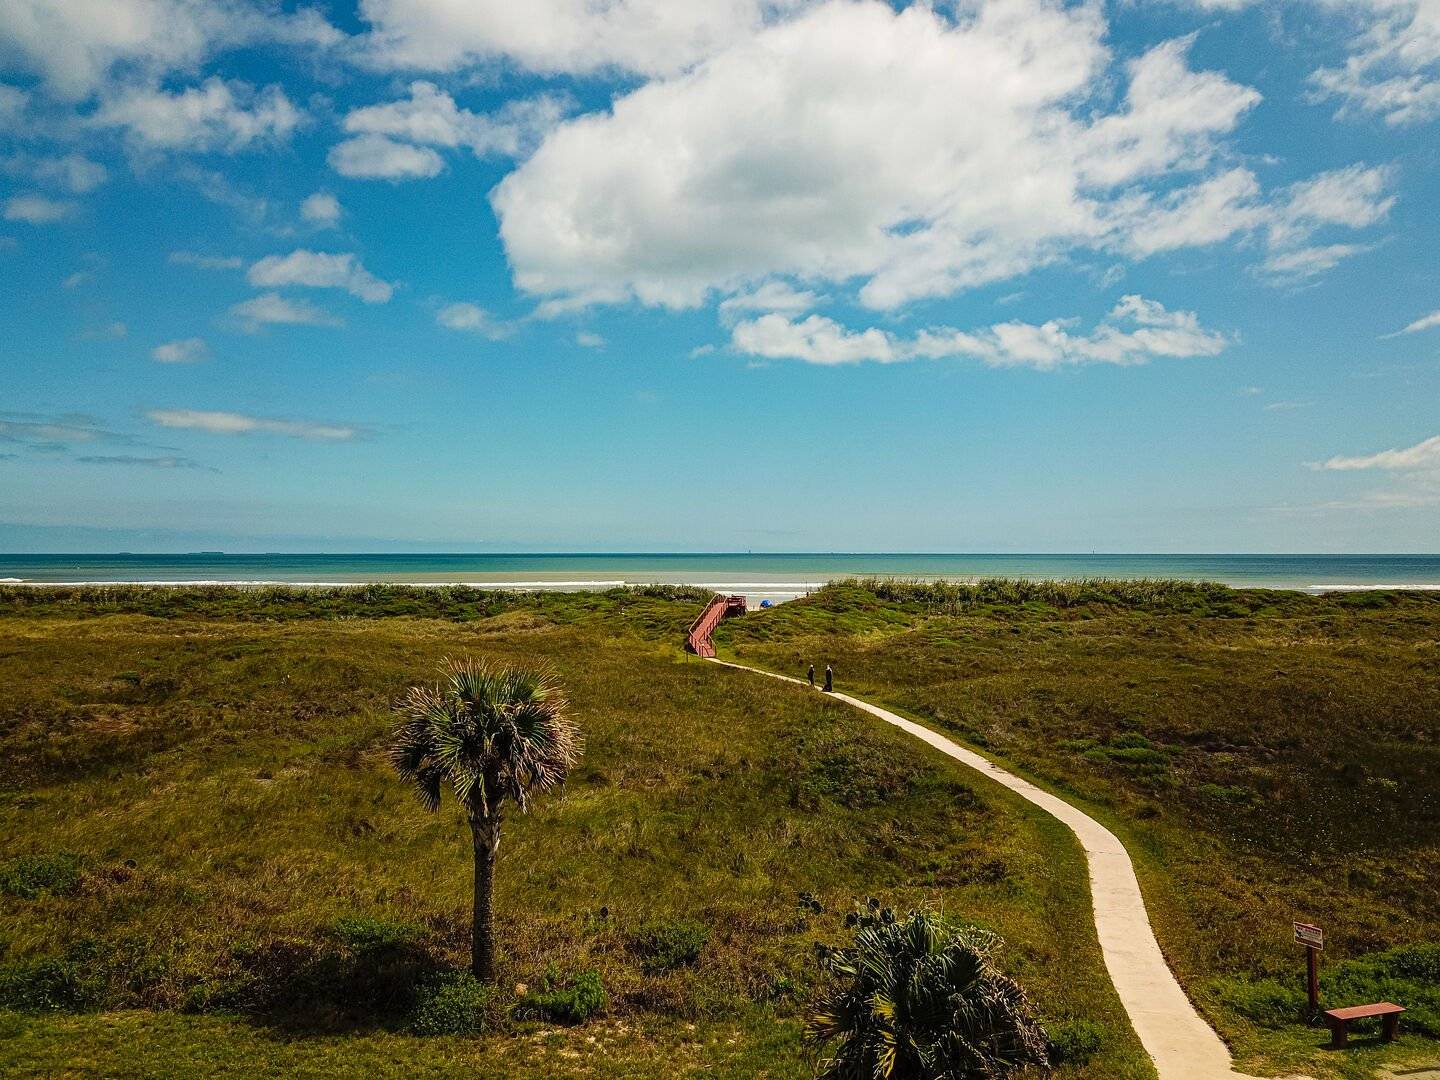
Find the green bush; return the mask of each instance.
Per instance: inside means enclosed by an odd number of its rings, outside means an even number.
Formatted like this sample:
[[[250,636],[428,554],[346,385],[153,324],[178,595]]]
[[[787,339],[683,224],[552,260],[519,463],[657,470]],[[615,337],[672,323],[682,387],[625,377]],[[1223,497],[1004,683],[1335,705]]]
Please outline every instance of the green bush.
[[[547,972],[539,989],[522,997],[516,1007],[516,1017],[520,1019],[544,1019],[567,1024],[580,1024],[606,1007],[607,999],[600,973],[592,969],[580,972],[563,981],[558,980],[552,967]]]
[[[1062,1021],[1047,1025],[1047,1030],[1051,1059],[1054,1064],[1084,1064],[1100,1050],[1104,1042],[1105,1029],[1099,1024],[1084,1018]]]
[[[415,944],[424,936],[423,928],[410,923],[394,922],[370,916],[352,916],[339,917],[330,927],[331,934],[344,945],[358,953],[398,948]]]
[[[72,944],[63,955],[27,959],[0,966],[0,1007],[30,1012],[76,1012],[98,1004],[103,994],[103,980],[97,973],[97,946],[88,939]]]
[[[692,921],[663,918],[649,920],[641,925],[631,938],[630,950],[641,958],[643,969],[653,975],[696,964],[709,939],[709,929]]]
[[[458,971],[445,974],[424,985],[419,991],[411,1019],[411,1029],[417,1036],[481,1035],[489,1027],[494,988],[480,982],[468,971]]]
[[[23,856],[0,865],[0,894],[25,899],[32,899],[44,894],[61,896],[73,894],[80,887],[80,856],[65,851],[50,854]]]

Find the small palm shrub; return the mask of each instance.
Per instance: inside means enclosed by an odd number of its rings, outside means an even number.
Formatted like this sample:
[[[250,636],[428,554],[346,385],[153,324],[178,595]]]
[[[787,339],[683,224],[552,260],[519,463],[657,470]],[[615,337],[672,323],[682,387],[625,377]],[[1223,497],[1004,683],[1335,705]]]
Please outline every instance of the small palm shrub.
[[[490,1012],[494,995],[493,987],[478,980],[469,971],[454,971],[438,977],[420,989],[411,1019],[411,1031],[419,1036],[476,1035],[484,1033],[491,1021]]]
[[[523,996],[517,1003],[515,1013],[517,1019],[543,1019],[565,1024],[577,1024],[582,1023],[606,1007],[607,998],[599,972],[592,969],[579,972],[566,980],[561,980],[553,968],[548,969],[539,989]]]
[[[633,934],[629,944],[630,950],[641,958],[641,966],[648,974],[660,974],[696,963],[708,941],[709,931],[703,925],[687,920],[660,918],[646,921]]]
[[[855,930],[854,943],[845,948],[822,948],[821,964],[834,978],[833,986],[820,997],[807,1022],[807,1037],[829,1051],[818,1073],[825,1080],[992,1080],[1029,1065],[1048,1066],[1047,1038],[1022,988],[997,967],[992,956],[1001,943],[995,934],[951,922],[935,911],[917,911],[902,919],[872,900],[848,920]]]

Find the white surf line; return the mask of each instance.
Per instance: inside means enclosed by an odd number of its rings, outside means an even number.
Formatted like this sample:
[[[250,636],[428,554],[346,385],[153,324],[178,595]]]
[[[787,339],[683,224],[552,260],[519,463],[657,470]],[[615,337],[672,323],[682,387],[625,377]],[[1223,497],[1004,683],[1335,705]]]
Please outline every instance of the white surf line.
[[[1131,860],[1119,839],[1101,824],[1063,800],[1006,771],[984,757],[923,726],[877,706],[834,691],[826,696],[841,700],[900,729],[997,782],[1057,818],[1075,834],[1085,852],[1089,870],[1095,925],[1107,969],[1136,1033],[1156,1067],[1160,1080],[1232,1080],[1246,1075],[1233,1071],[1229,1049],[1191,1004],[1169,968],[1154,936]],[[804,686],[804,680],[713,658],[714,663]]]

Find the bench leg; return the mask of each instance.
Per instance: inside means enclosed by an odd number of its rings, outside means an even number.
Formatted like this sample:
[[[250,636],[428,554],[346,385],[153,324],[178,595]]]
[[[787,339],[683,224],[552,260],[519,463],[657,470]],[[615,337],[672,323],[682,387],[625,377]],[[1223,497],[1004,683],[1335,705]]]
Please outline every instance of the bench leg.
[[[1339,1049],[1347,1046],[1348,1038],[1348,1021],[1331,1020],[1330,1024],[1331,1030],[1331,1048]]]
[[[1385,1016],[1383,1019],[1383,1026],[1382,1037],[1385,1042],[1390,1042],[1394,1040],[1398,1031],[1399,1013],[1394,1013]]]

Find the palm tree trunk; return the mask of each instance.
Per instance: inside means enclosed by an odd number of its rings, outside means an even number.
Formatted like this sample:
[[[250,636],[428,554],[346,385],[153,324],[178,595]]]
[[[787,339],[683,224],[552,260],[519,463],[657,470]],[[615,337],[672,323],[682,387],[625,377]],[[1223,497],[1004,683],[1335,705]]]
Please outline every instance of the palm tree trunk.
[[[472,931],[472,972],[477,979],[485,983],[493,982],[495,977],[495,943],[493,901],[494,870],[499,841],[500,826],[498,816],[486,818],[471,816],[470,820],[474,849],[474,909]]]

